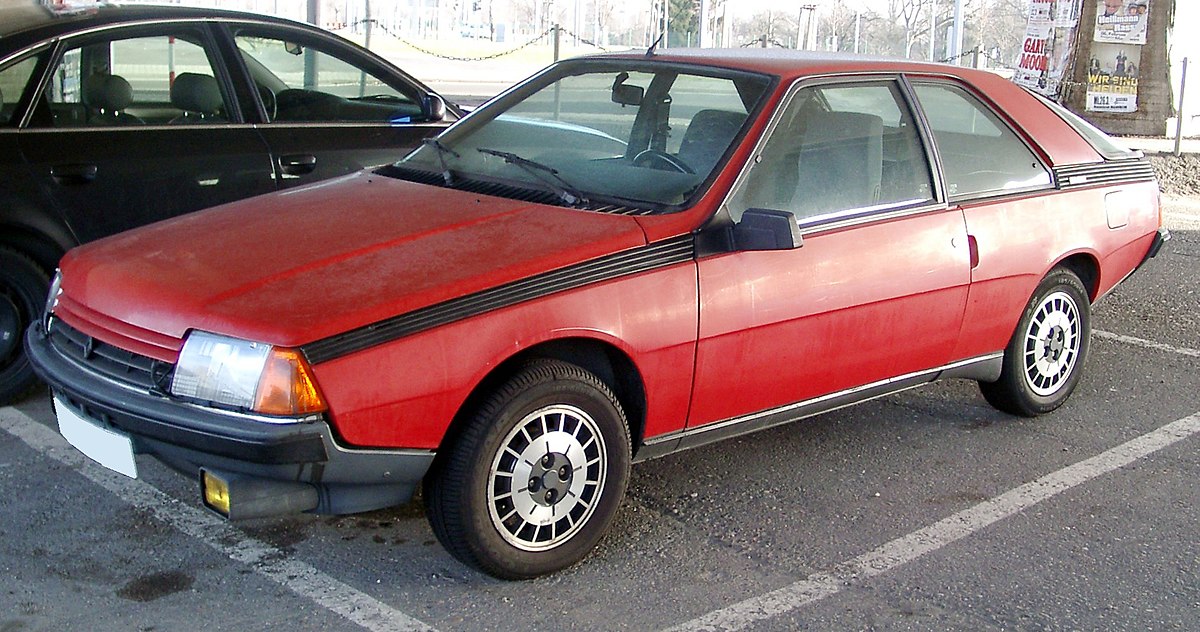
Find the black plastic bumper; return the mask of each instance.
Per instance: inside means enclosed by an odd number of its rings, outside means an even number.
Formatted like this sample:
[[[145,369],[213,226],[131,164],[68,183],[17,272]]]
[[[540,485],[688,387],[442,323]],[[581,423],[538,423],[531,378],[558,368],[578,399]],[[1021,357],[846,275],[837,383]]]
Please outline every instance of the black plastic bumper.
[[[180,471],[196,475],[201,467],[267,480],[310,484],[318,488],[322,497],[318,513],[346,513],[378,508],[407,501],[433,461],[434,452],[426,450],[359,450],[338,445],[328,424],[322,420],[273,424],[248,415],[221,411],[175,400],[113,381],[89,370],[56,350],[37,323],[27,331],[24,342],[27,356],[36,373],[51,386],[57,398],[86,418],[131,437],[136,453],[149,453]]]
[[[1164,227],[1160,227],[1157,232],[1149,250],[1138,267],[1139,269],[1143,266],[1151,259],[1157,256],[1163,246],[1171,237],[1169,230]]]

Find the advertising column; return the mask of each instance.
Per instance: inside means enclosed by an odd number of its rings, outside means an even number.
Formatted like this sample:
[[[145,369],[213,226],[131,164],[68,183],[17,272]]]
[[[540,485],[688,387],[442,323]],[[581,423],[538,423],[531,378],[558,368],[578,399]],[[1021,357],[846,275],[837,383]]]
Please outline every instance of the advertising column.
[[[1091,57],[1088,63],[1088,78],[1086,110],[1098,112],[1137,112],[1137,89],[1142,47],[1146,42],[1150,0],[1096,0],[1097,12]]]
[[[1029,0],[1029,19],[1014,81],[1051,98],[1058,97],[1064,73],[1070,61],[1078,20],[1079,0]]]

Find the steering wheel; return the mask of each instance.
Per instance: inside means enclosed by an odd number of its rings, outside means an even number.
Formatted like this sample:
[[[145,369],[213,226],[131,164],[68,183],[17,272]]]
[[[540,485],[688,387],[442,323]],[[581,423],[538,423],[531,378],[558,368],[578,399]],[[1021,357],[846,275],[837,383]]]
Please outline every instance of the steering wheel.
[[[694,170],[677,157],[663,151],[652,149],[647,149],[640,152],[634,157],[633,162],[634,166],[646,166],[662,170],[661,165],[665,165],[671,169],[687,174],[695,174]]]

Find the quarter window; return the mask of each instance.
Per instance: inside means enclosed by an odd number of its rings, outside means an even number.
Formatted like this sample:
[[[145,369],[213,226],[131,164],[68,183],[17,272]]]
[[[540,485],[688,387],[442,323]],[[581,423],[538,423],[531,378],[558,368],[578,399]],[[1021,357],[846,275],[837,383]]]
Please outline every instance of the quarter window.
[[[11,64],[0,70],[0,125],[6,125],[12,122],[15,112],[16,104],[24,92],[39,61],[39,57],[32,56]]]
[[[800,90],[790,99],[747,177],[732,197],[729,208],[735,222],[748,207],[791,211],[803,222],[926,203],[932,199],[931,173],[910,113],[894,81],[808,87]]]
[[[1007,191],[1050,185],[1050,175],[1032,152],[1010,128],[976,98],[957,86],[927,83],[917,83],[915,90],[930,126],[937,146],[945,176],[948,196],[952,198],[962,198],[1002,193]]]

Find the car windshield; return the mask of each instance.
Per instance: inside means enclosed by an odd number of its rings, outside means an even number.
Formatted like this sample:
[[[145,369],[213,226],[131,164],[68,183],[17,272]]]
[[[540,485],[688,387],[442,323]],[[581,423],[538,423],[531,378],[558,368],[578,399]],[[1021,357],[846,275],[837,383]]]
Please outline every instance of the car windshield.
[[[643,61],[591,60],[563,63],[490,104],[400,161],[391,172],[401,176],[410,169],[437,174],[436,183],[467,188],[473,183],[496,182],[550,192],[564,205],[615,204],[661,209],[684,206],[697,195],[728,156],[771,84],[770,76]]]

